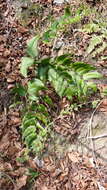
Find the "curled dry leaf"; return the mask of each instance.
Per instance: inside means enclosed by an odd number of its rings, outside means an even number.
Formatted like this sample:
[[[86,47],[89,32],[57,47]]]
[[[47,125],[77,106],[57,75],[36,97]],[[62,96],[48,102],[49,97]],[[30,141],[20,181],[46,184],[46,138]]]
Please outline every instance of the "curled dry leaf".
[[[7,88],[9,90],[13,88],[14,86],[14,84],[9,84]]]
[[[15,79],[11,78],[7,78],[7,82],[10,83],[16,82],[15,81]]]

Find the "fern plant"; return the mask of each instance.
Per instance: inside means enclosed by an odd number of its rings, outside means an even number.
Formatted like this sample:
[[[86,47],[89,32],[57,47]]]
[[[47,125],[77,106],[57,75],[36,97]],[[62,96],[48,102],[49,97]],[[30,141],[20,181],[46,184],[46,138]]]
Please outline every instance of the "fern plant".
[[[44,143],[47,138],[48,130],[47,128],[48,124],[49,117],[44,116],[44,112],[43,111],[39,112],[35,109],[34,111],[29,111],[27,112],[22,120],[22,126],[21,124],[22,132],[22,138],[25,143],[27,146],[27,148],[31,150],[31,151],[35,153],[39,153],[44,147]],[[36,105],[37,107],[38,109],[38,105]],[[44,106],[42,105],[41,105],[42,107]]]
[[[59,34],[59,31],[61,34],[61,31],[66,31],[67,27],[70,25],[78,23],[85,17],[83,16],[87,16],[89,12],[89,9],[87,7],[81,6],[79,6],[81,7],[77,9],[74,15],[73,16],[70,10],[69,6],[65,8],[64,15],[63,15],[59,18],[58,19],[53,21],[45,32],[44,32],[42,37],[43,41],[43,42],[48,43],[49,43],[53,40],[52,39],[56,38]]]
[[[88,64],[80,62],[73,62],[71,54],[65,54],[60,56],[54,57],[50,57],[43,59],[39,57],[39,53],[38,49],[39,44],[39,40],[43,40],[46,42],[55,37],[57,32],[59,28],[63,27],[63,24],[72,23],[76,22],[81,16],[81,12],[79,12],[79,16],[75,17],[75,19],[70,17],[70,13],[67,8],[65,14],[60,21],[54,23],[48,31],[42,35],[44,36],[38,35],[29,40],[27,44],[27,56],[22,58],[20,69],[21,73],[25,78],[29,76],[29,68],[33,70],[33,79],[28,80],[26,88],[27,107],[23,118],[22,119],[22,123],[21,127],[23,140],[28,148],[30,150],[36,153],[40,152],[43,148],[48,135],[48,129],[51,119],[49,112],[47,108],[53,105],[51,98],[47,95],[45,95],[45,92],[48,91],[48,85],[50,84],[53,89],[60,98],[66,97],[68,99],[73,102],[74,98],[80,102],[85,101],[88,96],[97,90],[96,84],[92,81],[94,79],[102,77],[101,74],[96,71],[94,67]],[[35,73],[35,78],[34,76]]]
[[[95,23],[91,22],[91,23],[85,25],[82,31],[90,34],[93,33],[95,34],[93,35],[92,36],[90,40],[89,45],[86,52],[87,54],[91,54],[93,58],[94,57],[96,57],[94,56],[101,54],[107,47],[107,42],[106,44],[107,36],[107,31],[106,29],[107,25],[104,21],[104,23]]]
[[[86,97],[97,90],[96,84],[92,81],[92,79],[101,77],[101,74],[96,71],[94,67],[88,64],[80,62],[74,62],[72,61],[72,57],[70,54],[66,54],[53,58],[38,59],[38,36],[36,36],[29,41],[27,45],[27,52],[29,57],[24,57],[22,58],[21,69],[21,73],[24,77],[28,77],[28,73],[29,67],[33,66],[33,70],[35,71],[35,78],[28,81],[27,88],[27,95],[30,106],[30,107],[26,113],[22,120],[22,136],[24,141],[28,148],[34,152],[38,153],[41,149],[42,150],[44,146],[44,142],[46,141],[48,133],[49,116],[47,108],[42,104],[39,103],[42,98],[45,90],[48,90],[48,83],[50,83],[53,88],[56,92],[57,94],[60,98],[65,97],[69,99],[71,101],[73,101],[73,97],[80,101],[82,101],[86,99]],[[48,104],[51,104],[52,102],[49,96],[47,100]],[[33,108],[33,105],[35,105],[35,108]]]
[[[36,77],[33,81],[29,81],[28,84],[28,91],[29,97],[32,101],[37,99],[39,90],[44,89],[46,88],[47,82],[50,82],[53,87],[58,95],[61,97],[67,96],[66,97],[71,100],[73,97],[77,97],[79,100],[85,97],[93,91],[96,91],[96,87],[95,83],[92,82],[92,79],[101,77],[101,74],[97,72],[93,66],[80,62],[73,62],[72,59],[71,55],[67,54],[61,56],[53,58],[48,58],[39,60],[35,60],[35,58],[23,57],[22,60],[21,68],[21,72],[24,77],[27,77],[27,73],[28,69],[29,66],[33,65],[36,71]],[[37,41],[37,37],[32,39]]]

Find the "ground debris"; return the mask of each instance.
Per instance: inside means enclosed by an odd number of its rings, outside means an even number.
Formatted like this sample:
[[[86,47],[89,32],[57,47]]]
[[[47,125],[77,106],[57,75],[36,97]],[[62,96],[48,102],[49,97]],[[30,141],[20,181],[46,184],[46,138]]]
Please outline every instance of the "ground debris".
[[[48,167],[49,168],[48,171],[49,172],[47,177],[43,174],[36,180],[35,185],[35,189],[42,190],[44,189],[42,188],[49,190],[53,189],[57,190],[55,189],[61,190],[59,189],[68,190],[74,189],[72,190],[80,189],[87,190],[85,189],[92,190],[98,190],[98,186],[97,183],[99,182],[101,175],[100,177],[97,171],[92,165],[87,158],[88,157],[83,157],[77,153],[75,152],[68,152],[63,159],[61,159],[55,163],[51,159],[51,162],[45,163],[47,165],[44,167],[44,171],[46,166],[46,172]],[[47,167],[48,163],[50,166]]]
[[[20,83],[26,85],[28,79],[23,79],[19,72],[20,68],[20,61],[23,55],[25,55],[25,48],[27,40],[31,38],[33,33],[35,35],[35,29],[39,28],[46,29],[44,26],[50,13],[57,16],[56,17],[60,16],[64,10],[64,7],[68,1],[67,0],[65,4],[56,5],[55,2],[59,1],[45,0],[32,0],[33,3],[39,3],[40,9],[43,4],[44,15],[42,19],[39,14],[35,16],[30,15],[30,20],[28,17],[27,23],[24,24],[16,18],[16,13],[14,8],[11,4],[15,1],[7,0],[1,0],[0,3],[0,69],[0,137],[0,190],[28,190],[30,178],[28,175],[29,168],[33,170],[33,172],[37,172],[39,173],[38,177],[34,179],[33,190],[95,190],[99,190],[99,187],[105,187],[107,190],[107,171],[106,166],[99,161],[99,170],[95,169],[91,163],[89,157],[85,157],[81,156],[78,152],[70,152],[64,151],[67,153],[62,157],[58,157],[59,151],[54,152],[52,149],[53,155],[44,156],[44,157],[40,159],[36,157],[31,156],[24,160],[24,162],[19,161],[23,156],[23,152],[25,152],[25,148],[20,134],[21,128],[20,130],[21,120],[20,113],[20,109],[11,109],[9,106],[13,103],[9,100],[15,96],[10,93],[11,89],[15,87],[16,83]],[[88,42],[90,35],[75,30],[75,26],[73,31],[71,26],[69,32],[65,38],[65,36],[61,37],[61,48],[62,48],[59,54],[64,52],[69,51],[75,55],[77,61],[88,61],[88,59],[84,58],[85,52]],[[55,122],[54,129],[57,133],[62,135],[71,142],[75,141],[80,133],[78,125],[81,121],[80,116],[77,115],[75,119],[71,116],[67,115],[62,118],[57,118]],[[40,43],[40,56],[50,56],[51,52],[51,47],[46,44]],[[107,98],[102,103],[100,110],[103,109],[103,111],[107,112]],[[65,108],[68,104],[65,101],[60,104],[61,109]],[[28,9],[28,5],[21,5],[22,14],[27,7]],[[100,62],[100,66],[106,68],[106,61],[102,61],[104,62]],[[56,100],[56,96],[51,92],[49,93],[52,94],[53,101]],[[82,22],[88,22],[89,18],[87,16]],[[75,4],[76,1],[70,1],[70,3]],[[77,1],[77,5],[79,6],[79,1]],[[60,0],[59,2],[65,2]],[[55,160],[57,156],[58,160]],[[105,51],[105,56],[107,53]],[[16,10],[18,9],[16,6]],[[106,70],[105,76],[107,72]]]

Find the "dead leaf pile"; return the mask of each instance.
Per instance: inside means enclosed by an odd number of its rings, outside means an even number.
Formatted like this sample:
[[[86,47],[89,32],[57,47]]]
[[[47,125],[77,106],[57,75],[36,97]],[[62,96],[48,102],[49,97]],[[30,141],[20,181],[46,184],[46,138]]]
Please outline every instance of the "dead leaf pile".
[[[67,138],[70,142],[73,142],[78,137],[80,130],[78,127],[81,120],[79,117],[79,115],[77,116],[76,117],[74,120],[73,115],[72,113],[70,114],[65,114],[64,116],[60,116],[59,118],[55,120],[54,128],[56,132],[62,135]]]
[[[96,169],[94,168],[93,167],[87,158],[85,157],[80,156],[77,152],[68,152],[64,158],[57,161],[56,166],[54,162],[51,158],[49,158],[45,160],[44,158],[45,163],[45,167],[44,170],[46,170],[48,172],[46,176],[45,173],[38,178],[35,183],[35,189],[42,190],[46,189],[47,190],[61,190],[59,189],[68,190],[82,190],[98,190],[98,187],[97,182],[101,182],[101,175],[100,177]],[[105,187],[107,187],[107,183],[101,185],[105,185]]]

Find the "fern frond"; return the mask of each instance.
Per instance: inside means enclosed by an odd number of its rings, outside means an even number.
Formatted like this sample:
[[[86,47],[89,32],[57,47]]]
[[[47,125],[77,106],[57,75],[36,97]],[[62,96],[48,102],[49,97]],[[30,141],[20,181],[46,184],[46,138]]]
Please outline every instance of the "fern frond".
[[[37,115],[38,111],[37,113],[28,112],[24,117],[22,121],[22,127],[21,125],[22,131],[22,138],[27,147],[33,151],[33,152],[38,153],[38,151],[41,151],[44,146],[44,143],[46,139],[47,135],[47,131],[46,127],[47,126],[43,127],[45,122],[46,125],[47,122],[42,119],[42,123],[41,124],[39,120],[38,119]],[[40,145],[40,147],[36,147],[33,145],[35,145],[38,144]],[[42,113],[41,114],[42,116]]]
[[[102,75],[99,73],[95,71],[93,72],[89,72],[83,75],[83,79],[86,80],[93,79],[97,79],[102,78]]]
[[[98,54],[102,53],[107,47],[107,43],[106,42],[102,42],[102,45],[99,47],[95,49],[95,50],[92,54],[93,58],[94,57]]]
[[[31,126],[27,127],[24,131],[22,136],[23,138],[23,140],[32,133],[35,133],[36,129],[35,126]]]
[[[89,54],[93,51],[95,47],[101,43],[102,43],[103,37],[101,36],[94,35],[91,39],[89,43],[89,45],[87,49],[87,54]]]
[[[93,87],[91,83],[90,88],[87,84],[88,81],[89,83],[89,80],[98,79],[96,78],[101,78],[102,76],[101,74],[95,71],[94,72],[95,68],[89,64],[87,64],[82,62],[78,62],[72,63],[72,61],[70,65],[67,69],[66,66],[61,67],[61,65],[57,67],[58,66],[55,66],[49,69],[48,76],[48,78],[55,90],[57,94],[61,97],[65,96],[70,99],[70,98],[72,99],[74,97],[78,97],[78,99],[82,99],[82,97],[87,96],[87,95],[91,88],[91,86],[93,91]],[[61,62],[63,65],[63,58],[65,59],[66,56],[67,59],[67,54],[65,57],[63,56],[59,57],[61,58]],[[65,68],[65,72],[64,69],[64,67]],[[67,70],[69,71],[66,71]]]

